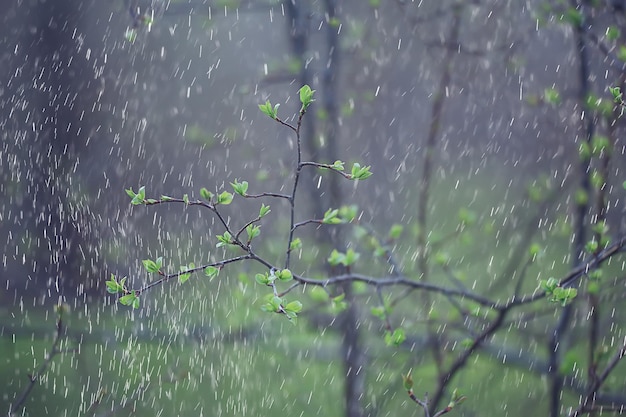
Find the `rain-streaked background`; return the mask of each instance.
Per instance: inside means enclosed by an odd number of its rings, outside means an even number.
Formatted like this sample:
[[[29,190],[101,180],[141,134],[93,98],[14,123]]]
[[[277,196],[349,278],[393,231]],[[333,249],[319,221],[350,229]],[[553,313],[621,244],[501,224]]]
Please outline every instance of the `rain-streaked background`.
[[[15,0],[5,5],[0,22],[0,254],[2,258],[0,301],[0,408],[5,414],[19,403],[19,416],[422,416],[425,412],[406,394],[401,377],[411,370],[416,397],[430,393],[436,410],[446,407],[455,388],[468,399],[450,412],[465,416],[570,415],[624,342],[624,257],[617,254],[604,264],[601,277],[581,277],[578,297],[566,308],[545,298],[510,309],[495,331],[472,348],[479,335],[499,320],[497,311],[468,299],[399,286],[379,287],[362,283],[296,288],[284,297],[304,305],[295,325],[284,316],[260,310],[272,290],[255,282],[255,275],[268,269],[252,261],[229,264],[212,281],[200,272],[181,285],[174,279],[141,295],[140,309],[120,305],[104,284],[114,274],[136,289],[159,278],[143,269],[142,260],[162,257],[169,274],[188,264],[202,265],[243,254],[240,250],[215,246],[224,230],[210,210],[178,204],[133,207],[125,190],[145,186],[147,197],[199,198],[202,186],[215,193],[231,190],[230,182],[247,180],[250,193],[291,193],[297,154],[296,135],[258,110],[261,103],[280,104],[278,116],[294,126],[297,122],[300,86],[310,84],[316,99],[304,117],[301,134],[304,161],[369,165],[374,176],[362,182],[305,166],[295,202],[296,221],[322,218],[326,209],[356,204],[356,219],[348,225],[309,225],[296,230],[303,247],[292,253],[292,273],[317,280],[350,272],[378,279],[398,277],[481,295],[497,303],[538,292],[549,277],[559,278],[597,253],[579,246],[602,235],[615,244],[625,235],[623,107],[608,90],[626,83],[626,20],[623,1],[491,0],[461,1],[359,0]],[[283,265],[289,229],[289,203],[283,199],[245,199],[236,195],[232,204],[219,209],[235,230],[256,216],[262,203],[271,205],[253,249],[270,264]],[[621,413],[626,403],[626,366],[618,361],[595,395],[604,412]],[[358,251],[360,258],[350,270],[328,267],[331,249]],[[389,330],[402,329],[407,338],[396,347],[384,337]],[[472,352],[456,371],[454,366],[469,348]],[[608,230],[599,234],[598,221]]]

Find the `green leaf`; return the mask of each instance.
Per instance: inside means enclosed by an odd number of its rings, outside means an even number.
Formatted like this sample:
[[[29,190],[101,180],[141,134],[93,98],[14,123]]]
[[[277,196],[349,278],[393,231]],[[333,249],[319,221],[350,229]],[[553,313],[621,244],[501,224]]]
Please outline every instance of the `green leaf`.
[[[323,220],[322,218],[322,223],[327,224],[337,224],[342,223],[342,221],[338,216],[339,210],[337,209],[329,209],[325,212]]]
[[[579,150],[578,148],[580,159],[583,161],[587,161],[590,159],[591,155],[591,148],[590,144],[586,141],[582,141],[579,145]]]
[[[570,302],[577,296],[578,289],[574,288],[564,288],[558,287],[554,289],[551,298],[550,296],[550,301],[559,303],[563,306],[567,305]]]
[[[596,269],[591,271],[588,273],[588,278],[593,281],[597,281],[601,279],[603,275],[603,271],[600,269]]]
[[[313,287],[308,293],[309,297],[314,301],[320,303],[329,301],[330,298],[328,293],[327,290],[322,287],[316,286],[318,287]]]
[[[142,261],[144,268],[150,273],[155,273],[159,272],[160,266],[156,263],[153,261],[149,259]]]
[[[620,29],[615,26],[609,26],[606,30],[606,36],[608,40],[613,41],[617,40],[619,38],[620,34]]]
[[[621,90],[619,86],[615,86],[617,87],[609,87],[609,90],[611,94],[613,97],[615,103],[621,103],[623,99],[623,96]]]
[[[403,232],[404,226],[400,224],[393,224],[390,229],[388,233],[389,240],[390,239],[391,239],[395,240],[399,238]]]
[[[302,246],[302,242],[300,238],[295,238],[290,244],[290,251],[297,250],[301,248]]]
[[[188,273],[183,273],[179,274],[178,279],[179,283],[181,283],[181,284],[185,282],[191,277],[191,272],[186,272]],[[195,264],[191,263],[188,265],[184,265],[180,266],[180,272],[188,271],[189,270],[195,268]]]
[[[587,192],[583,189],[577,189],[575,193],[575,201],[577,205],[585,205],[588,203],[589,197]]]
[[[345,169],[344,164],[344,162],[340,160],[337,160],[333,163],[332,168],[338,171],[342,171]]]
[[[305,85],[300,88],[299,93],[300,101],[302,105],[300,112],[303,114],[314,100],[313,97],[315,90],[313,90],[307,85]]]
[[[402,328],[398,328],[391,332],[389,331],[385,333],[385,343],[389,346],[400,346],[406,339],[405,333],[403,329]]]
[[[434,260],[437,265],[444,266],[449,264],[451,260],[450,256],[448,253],[439,251],[435,254],[434,259]]]
[[[604,235],[608,233],[609,232],[609,228],[605,220],[602,220],[592,226],[592,230],[593,232],[598,234],[599,235]]]
[[[541,251],[542,250],[541,245],[537,244],[538,243],[534,243],[530,245],[529,251],[529,255],[531,258],[535,258]]]
[[[459,209],[458,213],[458,217],[460,221],[463,225],[470,226],[471,226],[476,223],[477,217],[477,216],[475,212],[464,207],[463,207]]]
[[[220,270],[220,269],[214,266],[207,266],[204,270],[205,275],[211,279],[215,278],[218,274]]]
[[[239,183],[238,180],[233,181],[235,182],[230,183],[236,193],[242,196],[246,196],[246,194],[248,187],[248,182],[246,181]]]
[[[331,266],[336,266],[342,263],[343,263],[344,259],[345,259],[345,255],[335,249],[334,248],[327,260]]]
[[[544,100],[548,103],[552,105],[558,105],[561,103],[561,99],[559,91],[556,88],[552,87],[544,90]]]
[[[260,232],[260,226],[258,225],[253,225],[251,224],[246,227],[246,231],[248,236],[248,242],[252,241],[255,237],[259,236]]]
[[[345,222],[353,222],[356,218],[358,214],[358,206],[356,205],[343,205],[339,210],[339,217],[341,217],[342,221]]]
[[[604,154],[610,155],[612,150],[610,142],[607,136],[600,135],[595,135],[591,141],[591,151],[593,155],[600,156]]]
[[[474,340],[470,338],[466,338],[461,341],[461,346],[466,349],[468,349],[472,347],[474,343]]]
[[[264,204],[263,203],[259,211],[259,218],[261,218],[268,214],[271,211],[270,206],[267,206]]]
[[[289,319],[292,324],[296,324],[297,320],[297,313],[290,311],[285,310],[284,313],[288,319]]]
[[[275,274],[278,279],[282,281],[288,281],[292,279],[294,277],[293,276],[292,272],[288,269],[284,269],[279,271],[278,272],[277,270]]]
[[[559,20],[564,21],[574,26],[578,27],[582,25],[583,19],[582,13],[574,7],[570,7],[561,15]]]
[[[120,297],[119,302],[124,305],[133,305],[134,308],[138,308],[138,304],[137,302],[137,307],[135,307],[135,300],[138,300],[138,297],[134,294],[136,293],[131,293]]]
[[[126,278],[123,278],[121,284],[117,282],[116,278],[114,274],[111,274],[111,279],[107,281],[106,282],[107,292],[108,292],[112,294],[116,294],[122,292],[124,292],[123,284]]]
[[[373,307],[371,310],[371,314],[376,317],[382,319],[384,319],[386,315],[386,310],[384,306],[380,306],[376,307]]]
[[[354,163],[352,167],[351,172],[350,179],[355,180],[363,180],[369,178],[372,174],[370,171],[370,166],[361,167],[359,163]]]
[[[402,375],[403,382],[403,386],[406,391],[411,391],[413,387],[413,382],[410,370],[407,374],[408,375]]]
[[[595,253],[598,249],[599,245],[597,241],[595,240],[589,240],[585,245],[585,251],[591,254]]]
[[[342,262],[343,265],[347,267],[354,265],[359,258],[361,256],[351,248],[349,248],[346,253]]]
[[[189,194],[184,194],[183,197],[183,201],[185,204],[189,204],[190,202],[188,195]]]
[[[299,301],[293,301],[289,303],[283,308],[287,311],[290,311],[295,313],[299,313],[302,310],[303,306],[301,302]]]
[[[184,273],[186,274],[181,274],[178,276],[178,280],[181,284],[185,282],[191,277],[191,273]]]
[[[277,111],[280,104],[276,104],[273,108],[269,100],[267,100],[265,104],[261,104],[260,103],[259,108],[264,114],[273,119],[277,119]]]
[[[233,200],[233,194],[227,191],[224,191],[218,195],[217,202],[218,204],[229,205]]]
[[[208,189],[203,187],[200,191],[200,194],[202,198],[208,201],[210,201],[213,199],[214,195],[213,193],[208,190]]]
[[[234,243],[232,236],[228,231],[225,231],[223,235],[217,235],[218,243],[216,246],[217,248],[227,245],[233,245]]]
[[[127,189],[125,190],[128,196],[131,197],[131,204],[134,205],[140,205],[145,203],[145,186],[141,186],[136,194],[132,189],[133,188]]]
[[[265,274],[257,273],[255,276],[255,281],[260,284],[263,285],[267,285],[271,282],[270,281],[268,274],[266,272]]]
[[[553,292],[555,288],[557,288],[559,283],[557,279],[556,279],[552,277],[547,280],[543,280],[542,283],[542,287],[549,295]]]
[[[282,299],[281,298],[277,296],[273,296],[270,301],[270,303],[275,309],[275,311],[279,311],[281,307],[282,303]]]

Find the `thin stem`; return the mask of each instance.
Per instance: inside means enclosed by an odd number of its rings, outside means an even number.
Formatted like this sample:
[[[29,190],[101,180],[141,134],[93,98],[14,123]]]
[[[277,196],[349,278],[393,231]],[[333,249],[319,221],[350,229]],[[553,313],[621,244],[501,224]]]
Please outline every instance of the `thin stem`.
[[[271,197],[280,198],[288,200],[290,199],[290,196],[285,194],[276,193],[268,192],[262,192],[264,193],[254,194],[245,194],[244,197],[247,198],[254,198]]]
[[[217,262],[206,264],[196,267],[187,269],[176,273],[168,274],[161,273],[162,277],[158,280],[149,284],[144,286],[137,290],[129,290],[129,292],[134,292],[138,296],[156,286],[161,285],[173,279],[185,274],[191,273],[195,273],[203,270],[211,266],[221,268],[226,265],[232,263],[240,261],[249,259],[253,259],[253,255],[249,253],[248,254],[224,260]]]
[[[291,256],[291,244],[293,241],[295,229],[295,199],[302,169],[301,140],[300,130],[302,125],[302,120],[306,111],[302,110],[299,115],[296,128],[294,130],[296,134],[297,148],[297,162],[292,190],[291,194],[288,199],[290,206],[290,228],[287,246],[285,264],[285,269],[289,269]]]
[[[23,408],[24,404],[41,375],[45,372],[56,355],[72,351],[70,350],[62,350],[58,348],[61,341],[61,338],[64,333],[65,329],[62,318],[62,305],[58,305],[58,316],[56,326],[56,330],[52,344],[50,348],[50,351],[46,356],[45,360],[33,374],[29,376],[29,382],[19,397],[9,408],[8,417],[15,416],[19,410]]]
[[[589,409],[589,403],[594,401],[595,396],[598,390],[618,364],[626,355],[626,338],[624,338],[623,343],[614,354],[603,371],[595,380],[587,392],[585,398],[581,401],[579,407],[569,415],[572,417],[577,417],[587,410]]]

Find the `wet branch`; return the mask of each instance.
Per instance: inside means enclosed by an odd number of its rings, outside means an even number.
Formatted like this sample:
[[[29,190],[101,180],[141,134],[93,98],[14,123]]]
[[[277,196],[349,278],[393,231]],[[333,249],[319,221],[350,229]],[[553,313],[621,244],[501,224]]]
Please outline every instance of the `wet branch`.
[[[63,312],[64,306],[60,304],[56,306],[57,314],[56,329],[53,341],[49,351],[41,364],[33,373],[29,375],[29,381],[28,383],[16,401],[9,406],[8,417],[16,416],[21,409],[22,409],[32,390],[40,378],[47,370],[54,358],[58,355],[66,353],[72,353],[76,351],[73,349],[61,349],[60,346],[62,338],[65,334],[65,328],[63,322]]]

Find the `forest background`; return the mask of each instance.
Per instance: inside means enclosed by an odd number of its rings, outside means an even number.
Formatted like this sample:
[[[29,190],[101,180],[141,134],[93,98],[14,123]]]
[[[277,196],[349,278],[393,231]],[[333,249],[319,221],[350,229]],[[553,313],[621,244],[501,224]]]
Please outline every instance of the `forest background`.
[[[261,414],[374,416],[435,414],[451,403],[459,415],[550,415],[621,412],[626,402],[624,311],[624,196],[623,91],[626,56],[624,4],[620,1],[266,1],[22,1],[8,5],[0,27],[1,63],[0,233],[2,244],[0,403],[3,412],[32,416],[61,415],[256,415]],[[252,225],[261,225],[254,246],[266,264],[245,259],[223,266],[218,262],[245,254],[245,248],[224,241],[225,225],[237,229],[256,217],[264,203],[272,210]],[[120,304],[117,295],[107,294],[106,280],[126,278],[130,289],[155,283],[159,275],[173,278],[141,294],[138,309]],[[266,285],[286,257],[292,257],[290,282]],[[264,192],[288,195],[299,167],[303,172],[296,198],[251,197]],[[372,170],[371,178],[349,182],[355,162]],[[301,86],[311,85],[315,101],[301,113]],[[278,123],[258,108],[268,101],[278,105]],[[128,197],[142,188],[160,204],[143,208],[147,200]],[[221,267],[189,276],[179,271],[211,264]],[[278,314],[262,311],[279,291]],[[231,204],[212,205],[224,191],[235,195]],[[189,197],[211,207],[186,207]],[[328,166],[299,165],[299,158]],[[294,230],[291,212],[302,225]],[[164,196],[182,200],[161,204]]]

